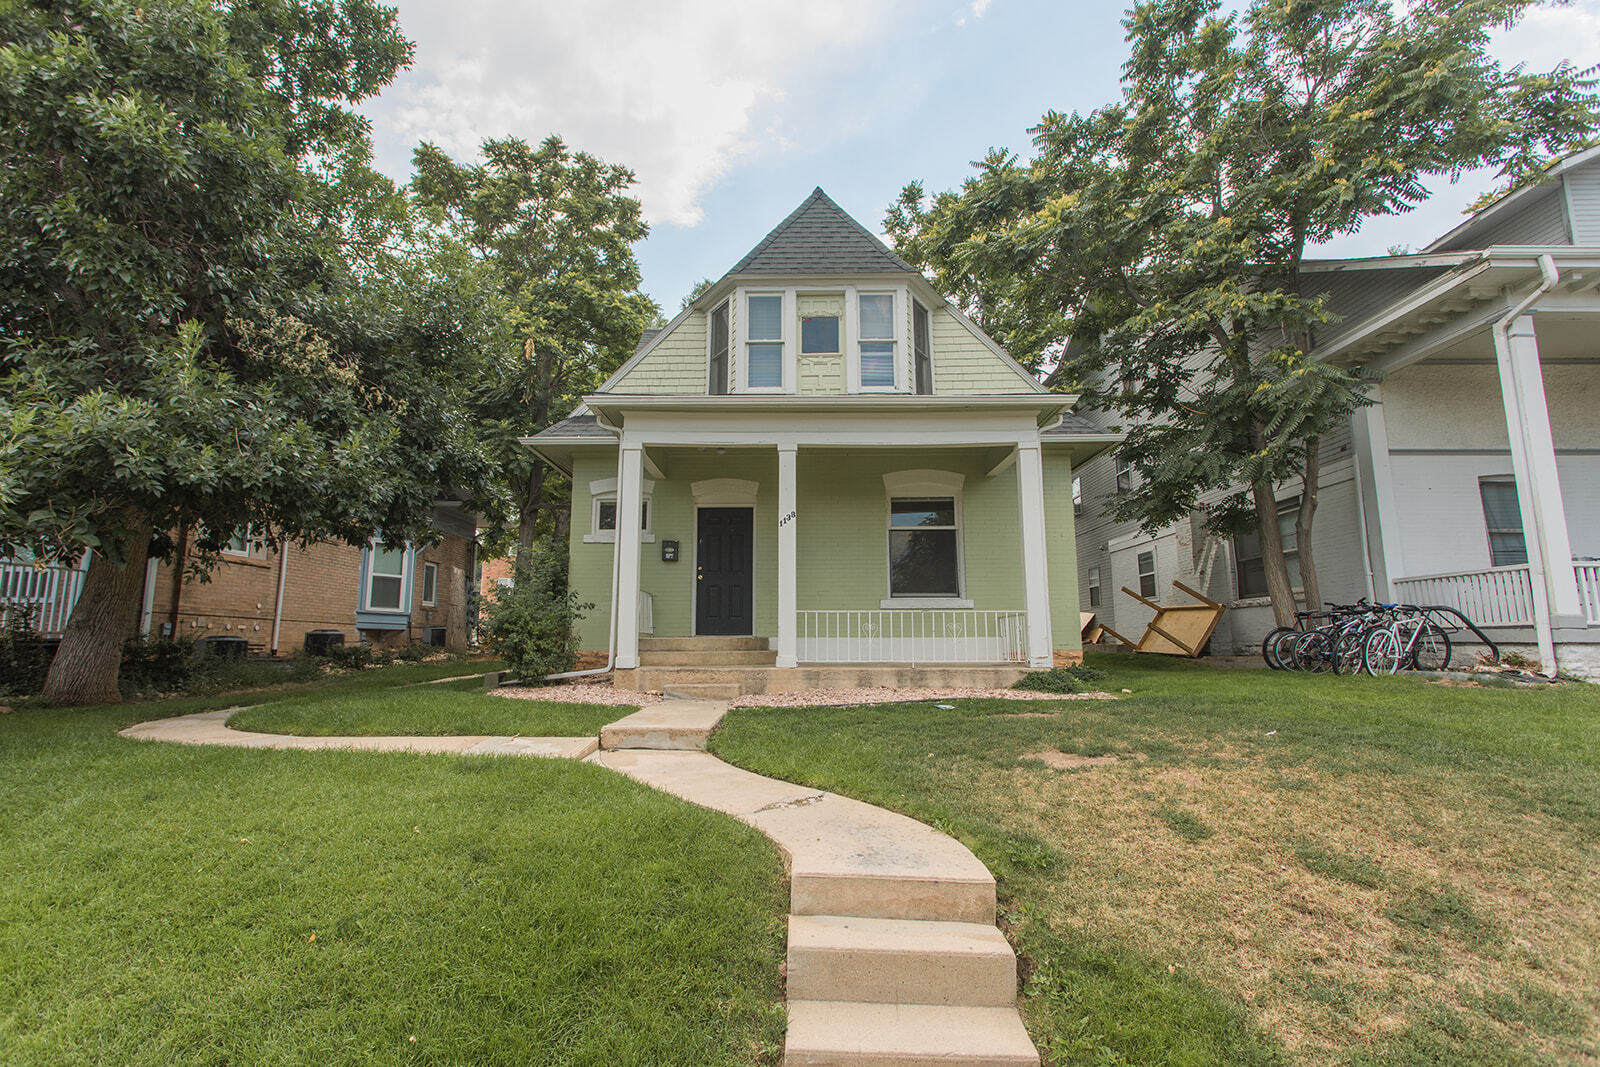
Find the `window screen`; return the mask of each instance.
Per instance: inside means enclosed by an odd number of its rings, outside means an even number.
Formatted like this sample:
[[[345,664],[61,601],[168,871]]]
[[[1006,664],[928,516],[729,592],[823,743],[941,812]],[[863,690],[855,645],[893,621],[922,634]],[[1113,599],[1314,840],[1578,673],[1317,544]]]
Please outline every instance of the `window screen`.
[[[782,295],[752,295],[747,300],[748,315],[745,333],[747,338],[747,385],[752,388],[781,388],[783,384],[783,358]]]
[[[708,390],[711,395],[726,395],[729,390],[729,305],[725,303],[714,310],[711,317],[710,344],[710,368]]]
[[[931,338],[930,319],[928,310],[917,303],[913,308],[913,343],[915,362],[915,393],[924,395],[932,393]]]
[[[1480,492],[1490,548],[1491,565],[1496,567],[1528,564],[1528,558],[1515,480],[1507,477],[1480,478]]]
[[[861,383],[863,387],[890,388],[895,385],[894,298],[893,294],[863,294],[859,296],[860,362]]]
[[[960,596],[957,523],[954,498],[901,498],[891,500],[889,537],[890,597]]]

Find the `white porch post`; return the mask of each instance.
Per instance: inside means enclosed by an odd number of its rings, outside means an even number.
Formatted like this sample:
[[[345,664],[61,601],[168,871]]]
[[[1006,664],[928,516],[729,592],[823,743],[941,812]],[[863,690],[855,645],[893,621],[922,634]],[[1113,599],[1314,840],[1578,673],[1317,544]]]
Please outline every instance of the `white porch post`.
[[[797,528],[798,522],[796,481],[797,451],[793,444],[778,447],[778,536],[777,651],[776,666],[782,668],[797,666]]]
[[[1576,584],[1564,503],[1561,492],[1533,318],[1526,314],[1519,316],[1506,331],[1505,344],[1496,336],[1497,363],[1528,558],[1541,656],[1547,671],[1553,674],[1556,668],[1552,628],[1584,625],[1584,614]]]
[[[617,492],[616,535],[614,550],[617,554],[616,639],[615,666],[619,669],[633,669],[639,666],[638,641],[638,616],[642,511],[642,444],[624,437],[621,444]]]
[[[1382,575],[1374,575],[1375,594],[1381,589],[1380,599],[1386,601],[1394,599],[1393,582],[1408,575],[1402,555],[1398,509],[1393,486],[1393,476],[1381,387],[1376,386],[1371,390],[1374,406],[1358,409],[1352,416],[1352,433],[1356,446],[1357,476],[1362,483],[1363,509],[1372,513],[1361,517],[1369,523],[1366,532],[1368,543],[1366,564],[1370,573],[1376,564]],[[1423,565],[1418,572],[1428,573],[1430,569]]]
[[[1016,467],[1018,477],[1023,575],[1028,635],[1029,666],[1036,668],[1050,668],[1053,664],[1053,638],[1051,629],[1041,448],[1037,443],[1018,445]]]

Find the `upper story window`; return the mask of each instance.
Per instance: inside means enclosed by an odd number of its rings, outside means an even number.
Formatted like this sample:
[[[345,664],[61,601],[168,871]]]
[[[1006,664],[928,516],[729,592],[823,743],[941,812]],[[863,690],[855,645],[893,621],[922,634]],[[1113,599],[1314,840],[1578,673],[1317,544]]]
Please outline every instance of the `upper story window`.
[[[1131,491],[1134,485],[1135,469],[1132,462],[1118,455],[1115,461],[1115,489],[1119,494]]]
[[[863,390],[892,389],[896,387],[896,336],[895,293],[861,293],[859,297],[859,338],[860,382]]]
[[[931,324],[929,311],[920,304],[913,303],[913,330],[914,384],[915,392],[920,395],[930,395],[933,391],[931,345]]]
[[[710,346],[708,391],[710,395],[726,395],[729,391],[730,332],[729,323],[729,304],[725,302],[713,310],[710,319],[709,342]]]
[[[260,558],[266,556],[266,545],[264,533],[252,524],[234,528],[228,542],[220,549],[224,555],[255,558]]]
[[[746,360],[746,387],[753,390],[783,390],[785,386],[785,364],[784,295],[779,293],[765,294],[749,294],[746,298],[745,340]]]
[[[1157,588],[1156,569],[1154,551],[1137,554],[1136,562],[1140,595],[1147,598],[1152,598],[1156,596]]]
[[[1072,502],[1074,515],[1081,515],[1083,511],[1083,500],[1081,478],[1075,476],[1072,481]]]

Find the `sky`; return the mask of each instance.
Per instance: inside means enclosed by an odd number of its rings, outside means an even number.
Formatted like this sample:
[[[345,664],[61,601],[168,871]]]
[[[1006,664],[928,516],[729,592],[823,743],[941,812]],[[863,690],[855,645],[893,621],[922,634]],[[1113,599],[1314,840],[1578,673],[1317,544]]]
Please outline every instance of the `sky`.
[[[930,193],[956,187],[993,147],[1026,155],[1030,128],[1047,111],[1086,111],[1117,99],[1125,46],[1121,4],[1060,0],[397,0],[402,29],[417,43],[414,64],[362,110],[371,118],[378,166],[399,181],[408,178],[412,148],[425,139],[461,160],[472,160],[482,139],[512,135],[535,143],[556,132],[571,145],[632,169],[651,233],[638,247],[644,288],[670,317],[698,279],[719,277],[817,186],[874,232],[904,185],[919,180]],[[1600,0],[1575,0],[1570,5],[1536,8],[1522,24],[1497,36],[1494,49],[1501,60],[1544,70],[1567,58],[1582,67],[1600,60]],[[1430,202],[1406,216],[1382,219],[1317,251],[1326,256],[1380,255],[1395,244],[1419,249],[1460,222],[1462,208],[1495,183],[1491,172],[1436,183]]]

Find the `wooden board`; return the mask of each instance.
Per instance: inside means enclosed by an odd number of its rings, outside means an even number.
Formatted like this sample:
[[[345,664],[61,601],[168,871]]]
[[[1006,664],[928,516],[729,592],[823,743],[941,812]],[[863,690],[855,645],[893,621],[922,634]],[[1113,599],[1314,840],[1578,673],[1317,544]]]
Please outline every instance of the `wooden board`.
[[[1194,657],[1199,655],[1214,632],[1226,607],[1175,581],[1173,585],[1203,602],[1199,604],[1181,605],[1159,605],[1128,589],[1123,589],[1130,597],[1154,609],[1155,614],[1135,648],[1137,652]]]

